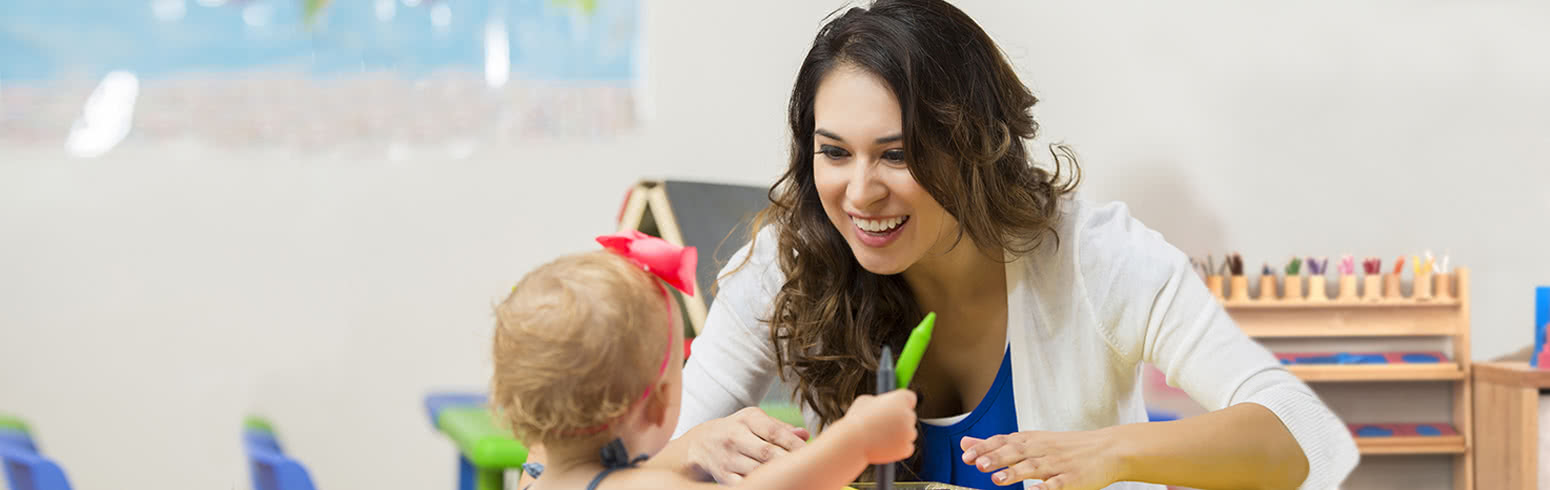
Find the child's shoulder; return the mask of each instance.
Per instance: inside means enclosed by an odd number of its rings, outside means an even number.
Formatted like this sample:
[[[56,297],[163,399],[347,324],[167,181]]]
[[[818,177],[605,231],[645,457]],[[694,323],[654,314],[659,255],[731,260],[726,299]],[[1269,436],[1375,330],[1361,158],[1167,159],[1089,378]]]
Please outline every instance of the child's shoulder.
[[[684,489],[717,489],[722,488],[714,483],[697,481],[688,478],[679,473],[659,468],[642,467],[616,470],[608,476],[598,485],[597,490],[652,490],[659,489],[663,490]]]

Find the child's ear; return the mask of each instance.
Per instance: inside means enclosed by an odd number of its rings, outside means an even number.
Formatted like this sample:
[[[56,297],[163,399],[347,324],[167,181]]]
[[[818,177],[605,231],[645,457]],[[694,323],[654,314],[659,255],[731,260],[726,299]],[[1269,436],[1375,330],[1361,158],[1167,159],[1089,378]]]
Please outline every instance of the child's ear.
[[[653,391],[652,395],[647,401],[645,409],[646,422],[654,426],[661,426],[665,424],[668,410],[669,399],[667,390],[673,388],[672,384],[666,380],[662,380]]]

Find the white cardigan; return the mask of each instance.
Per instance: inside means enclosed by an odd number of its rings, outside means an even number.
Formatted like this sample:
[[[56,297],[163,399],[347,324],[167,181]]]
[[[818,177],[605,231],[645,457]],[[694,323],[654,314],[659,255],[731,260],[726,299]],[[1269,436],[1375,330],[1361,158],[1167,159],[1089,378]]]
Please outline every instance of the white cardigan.
[[[1270,352],[1241,331],[1195,273],[1186,255],[1129,215],[1123,203],[1097,206],[1077,200],[1063,200],[1058,228],[1059,248],[1047,247],[1007,264],[1008,329],[1019,430],[1074,431],[1147,421],[1140,370],[1142,361],[1158,366],[1170,384],[1180,388],[1209,411],[1241,403],[1258,403],[1278,415],[1308,457],[1309,471],[1302,490],[1337,489],[1360,459],[1351,433],[1308,386],[1283,367]],[[772,299],[784,279],[774,255],[774,230],[764,229],[749,264],[724,280],[684,371],[683,405],[675,437],[698,424],[759,403],[778,376],[766,322]],[[741,263],[749,251],[747,245],[734,256],[723,273]],[[1161,488],[1121,482],[1108,490]],[[815,414],[803,406],[809,426],[816,426]],[[951,332],[951,325],[938,324],[937,333]]]

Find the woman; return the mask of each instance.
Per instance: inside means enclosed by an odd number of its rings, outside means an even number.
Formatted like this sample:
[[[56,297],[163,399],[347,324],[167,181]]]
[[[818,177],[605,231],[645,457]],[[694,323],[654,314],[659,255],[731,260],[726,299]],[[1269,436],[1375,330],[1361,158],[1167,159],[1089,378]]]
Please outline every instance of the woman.
[[[1123,205],[1094,205],[1073,198],[1077,165],[1066,149],[1054,147],[1055,167],[1047,170],[1031,164],[1025,144],[1038,129],[1029,112],[1036,101],[988,36],[963,12],[938,0],[880,0],[868,9],[853,8],[821,29],[798,73],[788,112],[792,138],[789,168],[771,191],[773,204],[760,216],[757,236],[733,260],[684,373],[685,390],[679,437],[651,463],[701,471],[727,482],[800,445],[807,434],[752,410],[778,375],[794,383],[809,426],[817,429],[839,418],[852,399],[871,390],[882,344],[897,350],[926,312],[937,313],[936,333],[911,387],[920,395],[921,446],[901,475],[980,488],[1023,482],[1047,489],[1151,488],[1132,481],[1203,488],[1335,488],[1359,459],[1349,431],[1309,388],[1241,332],[1194,274],[1185,255],[1128,215]],[[1211,412],[1179,421],[1145,423],[1140,366],[1151,362]]]

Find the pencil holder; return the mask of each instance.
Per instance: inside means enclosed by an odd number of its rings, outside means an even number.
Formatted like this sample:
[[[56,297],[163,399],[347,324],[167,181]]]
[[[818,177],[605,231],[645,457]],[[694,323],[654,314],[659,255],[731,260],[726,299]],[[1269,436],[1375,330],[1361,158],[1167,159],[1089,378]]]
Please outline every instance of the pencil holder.
[[[1230,300],[1236,302],[1249,301],[1247,282],[1247,277],[1240,275],[1235,275],[1230,278]]]
[[[1444,273],[1434,275],[1434,292],[1433,290],[1434,297],[1440,300],[1448,300],[1453,299],[1452,290],[1452,274]]]
[[[1360,300],[1357,293],[1357,279],[1355,275],[1348,274],[1344,274],[1339,277],[1337,300],[1343,302],[1356,302]]]
[[[1291,302],[1299,302],[1303,301],[1302,276],[1293,274],[1287,275],[1284,279],[1284,288],[1281,299],[1282,301]]]
[[[1404,300],[1401,289],[1400,274],[1384,274],[1384,299],[1391,302]]]
[[[1413,285],[1412,297],[1418,300],[1426,301],[1432,299],[1432,289],[1433,283],[1432,278],[1433,274],[1429,271],[1423,270],[1413,277]]]
[[[1211,275],[1206,278],[1208,289],[1214,297],[1221,299],[1225,299],[1225,296],[1223,286],[1223,277],[1219,275]]]
[[[1276,277],[1272,275],[1262,275],[1260,279],[1259,294],[1257,299],[1260,301],[1272,301],[1277,297],[1276,292]]]
[[[1307,300],[1313,302],[1324,302],[1329,300],[1327,293],[1326,282],[1326,277],[1321,274],[1316,275],[1312,275],[1308,277],[1308,285]]]
[[[1363,277],[1363,300],[1367,302],[1379,302],[1383,299],[1382,290],[1382,279],[1379,275],[1373,274],[1369,274]]]

